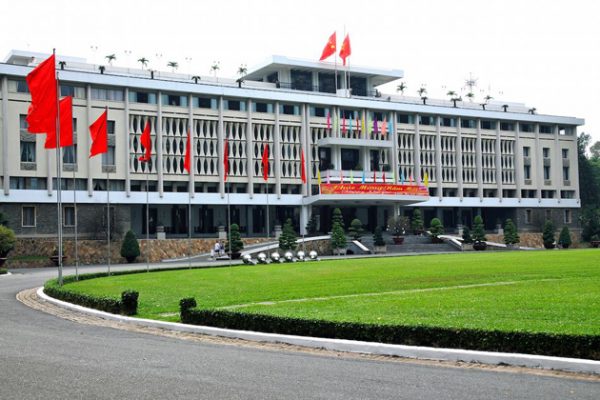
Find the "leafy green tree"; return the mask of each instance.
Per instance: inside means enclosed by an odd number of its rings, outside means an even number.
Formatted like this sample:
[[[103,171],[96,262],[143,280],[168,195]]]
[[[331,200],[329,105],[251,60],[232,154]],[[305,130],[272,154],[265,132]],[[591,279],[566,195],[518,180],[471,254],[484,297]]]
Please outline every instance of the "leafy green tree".
[[[600,235],[600,208],[595,208],[591,206],[586,206],[588,207],[583,208],[580,220],[582,227],[582,239],[585,241],[591,241],[593,236]]]
[[[122,257],[126,258],[128,262],[132,262],[141,255],[139,244],[137,239],[133,231],[129,230],[126,234],[122,243],[120,253]]]
[[[347,247],[346,238],[344,231],[339,222],[334,222],[332,231],[331,240],[331,245],[333,249],[344,249]]]
[[[296,240],[297,242],[297,237],[292,224],[292,221],[289,217],[284,224],[281,234],[279,238],[279,248],[284,251],[290,250],[294,251],[297,247]]]
[[[382,235],[382,230],[379,226],[375,228],[375,229],[373,237],[374,245],[377,246],[385,246],[386,243],[385,242]]]
[[[5,216],[1,211],[0,214],[0,225],[7,226],[8,228],[8,221]]]
[[[415,209],[413,212],[411,223],[411,227],[413,231],[414,234],[419,234],[423,232],[424,228],[424,226],[421,212],[419,209]]]
[[[509,245],[516,244],[520,242],[520,238],[518,234],[517,229],[515,225],[511,219],[507,219],[505,223],[504,230],[504,240],[505,244]]]
[[[470,229],[466,226],[464,226],[463,231],[462,238],[464,243],[468,244],[473,243],[473,238],[472,238]]]
[[[316,214],[312,213],[310,218],[306,226],[306,230],[309,235],[314,235],[317,231],[317,223]]]
[[[563,227],[559,235],[559,239],[558,242],[563,248],[567,248],[572,244],[572,240],[570,234],[570,232],[567,226],[563,226]]]
[[[349,232],[353,240],[360,240],[364,232],[364,230],[362,226],[362,222],[358,219],[355,219],[351,221],[351,225],[349,229]]]
[[[433,218],[430,223],[430,227],[429,231],[430,231],[432,238],[438,239],[439,235],[440,235],[444,233],[444,228],[440,219],[438,218]]]
[[[590,207],[598,210],[600,203],[600,158],[596,157],[588,158],[586,151],[591,141],[591,136],[582,132],[578,137],[577,141],[578,149],[578,157],[580,192],[581,203],[583,208]]]
[[[473,235],[473,239],[475,242],[479,242],[486,241],[487,239],[485,235],[484,223],[482,217],[478,215],[474,218]]]
[[[13,230],[3,225],[0,225],[0,257],[5,258],[12,249],[13,249],[16,242],[16,238],[15,234]]]
[[[550,220],[546,220],[543,229],[542,237],[543,243],[546,248],[552,248],[554,247],[555,237],[555,233],[553,224]]]
[[[235,223],[230,225],[231,236],[229,237],[225,247],[227,252],[235,253],[239,253],[244,247],[243,240],[242,242],[238,224]]]
[[[339,208],[335,208],[333,212],[332,221],[332,225],[336,225],[334,224],[337,223],[339,224],[343,231],[345,231],[345,225],[343,220],[343,216],[341,211]]]

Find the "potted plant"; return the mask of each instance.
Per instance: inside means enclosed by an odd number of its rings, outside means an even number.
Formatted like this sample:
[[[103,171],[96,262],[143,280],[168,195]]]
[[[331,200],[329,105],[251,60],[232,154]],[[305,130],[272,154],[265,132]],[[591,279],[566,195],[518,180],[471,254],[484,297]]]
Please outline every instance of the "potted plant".
[[[433,243],[440,243],[444,242],[438,236],[444,233],[444,228],[440,219],[438,218],[433,218],[430,223],[430,231],[432,242]]]
[[[554,249],[555,247],[555,238],[554,227],[551,221],[550,220],[546,220],[543,229],[542,238],[544,247],[547,249]]]
[[[228,242],[226,244],[226,250],[230,255],[231,259],[238,259],[244,246],[240,233],[238,224],[233,223],[230,227],[231,237],[228,238]]]
[[[388,229],[390,229],[393,235],[392,240],[393,238],[394,244],[399,245],[403,244],[404,240],[404,236],[406,232],[410,225],[410,221],[408,217],[404,216],[396,215],[398,216],[392,216],[388,221]]]
[[[58,246],[55,246],[52,251],[51,255],[49,257],[55,266],[59,266],[59,251]],[[66,258],[64,246],[63,244],[62,253],[62,262],[64,265]]]
[[[331,239],[331,245],[333,250],[333,254],[342,255],[346,255],[346,246],[347,248],[346,238],[343,227],[336,220],[333,224]]]
[[[121,256],[125,258],[128,263],[133,263],[140,254],[140,250],[138,241],[133,231],[129,230],[126,234],[122,243],[120,252]]]
[[[359,219],[355,219],[351,221],[351,225],[349,229],[350,236],[351,236],[353,240],[355,240],[360,241],[363,234],[364,230],[362,227],[362,223]]]
[[[13,249],[16,242],[16,238],[13,230],[3,225],[0,225],[0,267],[6,262],[7,258],[9,252]]]
[[[382,231],[381,227],[376,227],[374,233],[373,237],[374,245],[374,250],[373,250],[375,254],[382,254],[387,252],[387,247],[382,235]]]
[[[486,239],[483,220],[481,216],[477,215],[474,219],[473,234],[473,246],[474,250],[481,251],[486,249],[487,247]]]
[[[570,234],[570,232],[567,226],[564,226],[561,231],[559,235],[559,239],[558,242],[562,248],[563,248],[567,249],[572,244],[572,240]]]
[[[297,246],[297,242],[296,244],[297,239],[295,231],[294,231],[291,219],[288,218],[283,226],[282,233],[279,238],[279,248],[284,252],[288,250],[294,251]]]
[[[424,226],[421,213],[419,209],[415,209],[413,212],[411,223],[411,227],[415,235],[421,235],[424,231]]]
[[[505,223],[504,230],[504,241],[508,249],[513,249],[518,248],[518,243],[520,242],[520,238],[515,225],[511,219],[507,219]]]

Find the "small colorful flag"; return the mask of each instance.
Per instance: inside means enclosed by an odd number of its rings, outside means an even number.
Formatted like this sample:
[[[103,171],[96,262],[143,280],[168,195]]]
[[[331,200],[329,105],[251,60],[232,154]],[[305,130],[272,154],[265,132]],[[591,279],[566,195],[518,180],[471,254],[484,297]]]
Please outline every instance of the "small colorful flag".
[[[377,134],[379,130],[378,127],[378,123],[376,115],[374,118],[373,125],[373,130],[375,134]]]
[[[319,186],[322,182],[321,175],[320,173],[320,170],[317,170],[317,179]]]
[[[363,169],[362,176],[362,181],[363,185],[365,183],[366,175],[364,170]]]
[[[353,129],[352,120],[352,118],[349,118],[348,121],[348,132],[351,133],[352,133]]]
[[[354,184],[353,170],[350,170],[350,183],[353,184]]]
[[[305,161],[304,152],[302,148],[301,151],[301,167],[300,165],[301,171],[301,181],[304,183],[306,183],[306,174]]]
[[[405,178],[403,172],[401,172],[401,176],[400,177],[402,186],[404,184]]]
[[[347,131],[346,124],[346,120],[343,116],[342,118],[342,131],[345,135]]]
[[[425,172],[424,177],[424,184],[427,188],[428,187],[429,181],[429,177],[427,172]]]
[[[326,181],[327,184],[331,183],[330,182],[330,177],[329,170],[327,170]]]
[[[327,125],[327,129],[331,129],[331,116],[329,111],[327,112],[326,121]]]
[[[382,136],[385,136],[387,133],[387,125],[388,127],[387,121],[387,117],[384,117],[381,127],[381,132]]]

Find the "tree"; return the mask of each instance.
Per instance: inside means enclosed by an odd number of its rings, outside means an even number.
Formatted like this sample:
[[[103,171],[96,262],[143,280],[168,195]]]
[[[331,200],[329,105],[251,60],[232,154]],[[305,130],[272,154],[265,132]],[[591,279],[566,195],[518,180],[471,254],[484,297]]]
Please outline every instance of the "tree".
[[[462,240],[463,238],[463,243],[468,244],[473,243],[473,239],[472,238],[470,229],[466,226],[463,229]]]
[[[591,141],[591,136],[582,132],[578,137],[577,141],[578,151],[579,178],[580,186],[580,196],[582,208],[591,207],[598,210],[600,201],[600,158],[594,157],[588,158],[586,151]]]
[[[543,229],[542,237],[543,243],[545,248],[548,249],[554,248],[555,236],[554,228],[553,224],[550,220],[546,220]]]
[[[600,141],[596,141],[590,148],[591,157],[594,159],[600,159]]]
[[[169,61],[167,64],[168,67],[172,68],[172,72],[176,72],[174,71],[177,70],[179,65],[178,62],[174,61]]]
[[[363,234],[364,230],[362,226],[362,222],[358,219],[354,219],[351,221],[351,225],[349,229],[350,236],[351,236],[353,240],[360,240]]]
[[[282,233],[279,238],[279,248],[283,251],[289,250],[293,251],[297,248],[296,240],[297,242],[297,237],[292,224],[292,221],[289,217],[284,224],[282,231]]]
[[[419,209],[415,209],[413,212],[411,223],[411,227],[413,231],[413,233],[417,235],[422,233],[424,229],[424,226],[421,213]]]
[[[143,70],[147,65],[149,61],[149,60],[144,57],[141,57],[141,58],[137,60],[141,65],[142,67]]]
[[[241,64],[238,68],[237,72],[240,77],[243,78],[247,73],[247,68],[246,64]]]
[[[0,258],[3,258],[7,256],[9,252],[13,249],[16,242],[16,238],[15,234],[13,230],[3,225],[0,225]]]
[[[345,249],[347,246],[344,230],[338,222],[334,222],[332,232],[331,239],[331,243],[333,250],[338,249],[338,254],[340,253],[339,249]]]
[[[421,86],[417,91],[418,95],[422,98],[427,94],[427,91],[425,87]]]
[[[473,234],[473,238],[474,242],[485,242],[487,239],[485,235],[484,223],[482,217],[478,214],[474,219]]]
[[[340,209],[339,208],[335,208],[333,212],[332,220],[332,224],[338,223],[342,229],[344,232],[345,230],[345,225],[343,220],[343,216]]]
[[[210,68],[212,73],[214,74],[215,78],[217,77],[217,73],[220,68],[220,62],[218,61],[213,61],[213,63]]]
[[[407,86],[405,82],[401,82],[397,87],[396,91],[401,93],[401,95],[404,95],[404,91],[406,90]]]
[[[559,235],[559,239],[558,242],[563,248],[567,248],[572,244],[572,240],[570,234],[570,232],[567,226],[563,226],[563,227]]]
[[[400,236],[405,235],[406,231],[410,228],[410,219],[405,216],[396,215],[389,218],[388,221],[388,227],[392,232],[394,236]]]
[[[444,232],[444,228],[440,219],[438,218],[433,218],[430,223],[430,232],[433,239],[438,239],[439,235],[443,234]]]
[[[385,242],[382,235],[382,230],[379,226],[375,228],[375,229],[373,237],[374,245],[379,247],[384,246],[385,246],[386,243]]]
[[[116,60],[116,55],[114,54],[110,54],[104,57],[107,59],[107,60],[109,64],[110,65],[112,66],[113,61]]]
[[[515,225],[511,219],[507,219],[505,223],[504,230],[504,240],[505,244],[510,245],[516,244],[520,242],[520,238],[518,234],[517,229]]]
[[[312,235],[316,233],[317,231],[317,223],[316,214],[314,213],[312,213],[310,218],[307,223],[306,228],[307,233],[310,235]]]
[[[239,253],[244,247],[243,240],[242,242],[238,224],[230,224],[230,238],[228,234],[228,240],[226,244],[225,248],[227,252],[232,254]]]
[[[600,235],[600,208],[595,208],[590,206],[586,206],[582,211],[580,219],[581,224],[582,228],[582,239],[585,241],[591,241],[593,236]]]
[[[472,102],[475,96],[473,92],[468,92],[465,96],[470,100],[468,101]]]
[[[125,258],[129,263],[133,262],[136,258],[140,256],[140,249],[138,241],[133,231],[129,230],[126,234],[122,243],[120,252],[121,256]]]
[[[193,80],[196,85],[200,79],[201,81],[201,77],[196,75],[194,76],[192,76],[191,79]]]
[[[447,96],[452,100],[457,95],[455,91],[451,90],[447,92]]]

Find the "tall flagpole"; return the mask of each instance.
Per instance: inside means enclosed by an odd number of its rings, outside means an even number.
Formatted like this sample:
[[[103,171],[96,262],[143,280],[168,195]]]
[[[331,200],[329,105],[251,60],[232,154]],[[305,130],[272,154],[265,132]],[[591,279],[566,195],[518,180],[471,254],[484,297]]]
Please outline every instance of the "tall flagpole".
[[[109,178],[109,174],[108,163],[107,166],[106,180],[107,200],[107,261],[108,275],[110,276],[111,270],[110,272],[111,262],[111,243],[110,232],[111,228],[110,219],[110,193]],[[107,162],[109,155],[107,152]]]
[[[190,184],[190,189],[188,192],[188,268],[192,269],[191,268],[191,247],[192,235],[192,231],[191,224],[192,226],[191,209],[191,200],[192,192],[190,191],[194,190],[193,185],[193,183],[190,178],[189,186]],[[191,173],[190,176],[191,178]]]
[[[78,257],[78,232],[77,213],[76,190],[76,176],[75,171],[77,163],[77,155],[73,144],[73,152],[75,164],[73,170],[73,184],[74,218],[74,232],[75,246],[74,250],[75,254],[75,263],[76,281],[79,278],[78,271],[79,262]]]
[[[266,221],[267,227],[266,225],[267,233],[267,239],[268,241],[270,237],[270,233],[269,214],[269,193],[268,184],[266,180],[265,184],[266,192]]]
[[[231,221],[230,200],[230,186],[229,182],[226,182],[227,199],[228,227],[228,232],[229,256],[229,264],[231,267],[232,263],[232,257],[233,253],[232,248],[231,227]]]
[[[56,118],[56,159],[57,181],[57,211],[58,245],[58,276],[59,286],[63,286],[63,257],[62,212],[61,189],[61,176],[60,137],[60,112],[59,95],[60,91],[59,80],[59,75],[57,70],[56,75],[56,85],[57,89],[56,100],[57,107]],[[55,55],[55,49],[53,49],[53,55]]]
[[[149,165],[149,161],[146,161],[146,262],[147,272],[149,272],[149,250],[150,245],[149,242],[149,192],[149,180],[148,173]]]

